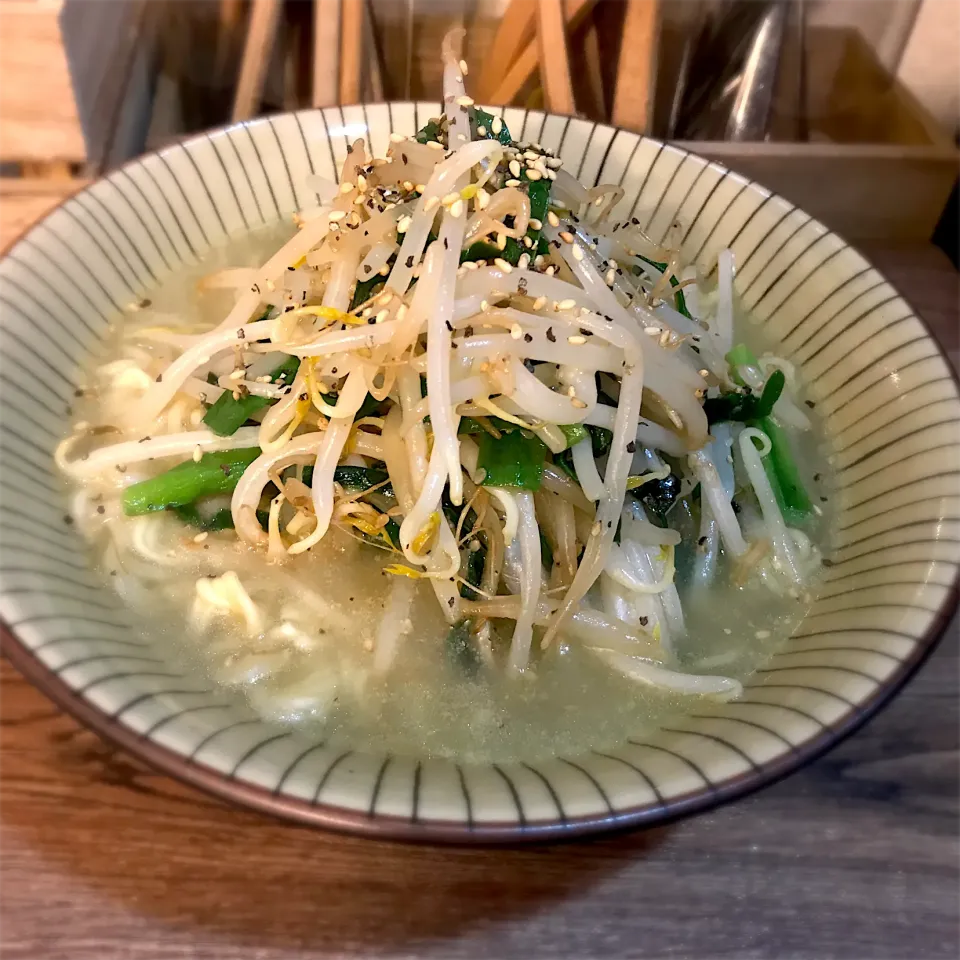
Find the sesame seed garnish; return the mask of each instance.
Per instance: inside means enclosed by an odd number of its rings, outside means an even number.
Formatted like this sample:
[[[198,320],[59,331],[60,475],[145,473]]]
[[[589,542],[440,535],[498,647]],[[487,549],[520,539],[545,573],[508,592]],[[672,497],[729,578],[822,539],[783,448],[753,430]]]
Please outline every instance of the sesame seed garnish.
[[[535,300],[533,304],[533,310],[538,311],[546,305],[547,299],[545,296],[540,296]]]
[[[461,72],[464,76],[468,75],[468,66],[467,62],[463,59],[461,59],[458,65]]]
[[[600,522],[596,521],[591,528],[591,536],[599,536],[602,530],[602,526]]]
[[[547,218],[548,222],[551,226],[555,227],[559,226],[560,221],[558,216],[553,210],[549,210],[547,214]]]
[[[523,331],[519,324],[513,324],[510,329],[510,334],[513,339],[518,340],[523,336]]]
[[[462,96],[457,98],[455,102],[459,105],[464,107],[468,107],[474,105],[474,101],[471,97],[467,96]]]
[[[403,215],[397,223],[397,233],[405,233],[408,231],[412,221],[412,217],[408,215]]]
[[[530,257],[529,253],[524,252],[526,253],[522,253],[518,259],[518,269],[528,269],[530,262]]]
[[[195,446],[193,451],[192,458],[194,462],[199,462],[202,457],[202,451],[199,444]]]
[[[572,249],[572,254],[575,260],[579,261],[583,261],[584,254],[582,248],[578,246],[574,246]]]
[[[463,214],[464,208],[464,203],[459,197],[450,207],[449,212],[452,217],[457,218]]]
[[[385,321],[389,316],[389,312],[387,309],[383,309],[376,314],[375,321],[377,323],[381,323]]]
[[[434,140],[429,140],[426,144],[429,148],[442,151],[444,148],[442,144],[438,141]]]
[[[485,126],[481,125],[482,126],[478,126],[478,134],[482,137],[486,137],[487,131]]]
[[[571,405],[578,409],[587,409],[588,404],[579,398],[573,397],[571,400]]]
[[[540,171],[534,168],[531,168],[526,171],[526,175],[528,179],[533,181],[540,180],[543,175]]]
[[[770,637],[770,630],[756,630],[755,635],[756,639],[762,640]]]
[[[568,310],[572,309],[576,306],[576,302],[573,298],[569,298],[558,302],[557,305],[557,310]]]
[[[614,284],[616,277],[616,272],[613,268],[607,271],[605,278],[605,282],[608,286],[612,286]]]
[[[496,258],[494,261],[494,265],[504,271],[508,273],[512,271],[512,265],[507,261],[502,258]]]
[[[424,212],[428,213],[429,212],[439,206],[440,202],[439,198],[435,196],[431,196],[425,201],[424,206]]]
[[[340,184],[340,194],[346,194],[350,192],[355,189],[355,185],[349,181],[346,181]]]
[[[661,328],[654,326],[645,326],[644,329],[644,333],[650,335],[659,335],[661,331]]]
[[[534,230],[538,231],[541,230],[543,225],[541,220],[532,217],[529,221],[529,227]]]
[[[347,215],[346,211],[339,210],[335,210],[330,213],[328,217],[329,221],[334,222],[344,219]]]
[[[489,311],[490,307],[489,303],[485,300],[482,300],[480,306],[481,312],[485,312]]]
[[[560,239],[564,241],[564,242],[572,245],[574,237],[570,232],[564,231],[559,234]]]
[[[512,178],[505,181],[505,186],[510,187],[515,187],[520,186],[520,182],[517,178]]]
[[[209,533],[205,531],[200,533],[193,537],[193,543],[201,543],[209,537]]]
[[[511,160],[508,166],[511,173],[514,177],[519,177],[521,172],[521,167],[519,161],[515,160]]]
[[[450,207],[456,200],[460,199],[460,196],[458,192],[454,191],[444,196],[441,201],[442,205]]]
[[[494,135],[498,135],[502,130],[503,126],[501,118],[495,117],[491,125],[492,131]]]

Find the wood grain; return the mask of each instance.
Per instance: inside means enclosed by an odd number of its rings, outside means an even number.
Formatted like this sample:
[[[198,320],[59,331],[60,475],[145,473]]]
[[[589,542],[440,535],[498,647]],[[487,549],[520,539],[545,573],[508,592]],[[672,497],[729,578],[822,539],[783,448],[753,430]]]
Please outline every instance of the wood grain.
[[[886,711],[838,748],[779,784],[725,808],[668,827],[575,845],[497,851],[415,848],[334,836],[230,808],[149,771],[64,717],[5,663],[0,663],[0,951],[6,960],[279,960],[328,957],[545,958],[630,957],[955,958],[960,950],[958,851],[960,740],[960,641],[956,620],[928,663]],[[939,333],[957,363],[957,273],[933,248],[866,249]]]
[[[611,121],[613,125],[640,132],[646,132],[650,124],[653,101],[656,51],[656,44],[658,32],[658,0],[627,0]]]

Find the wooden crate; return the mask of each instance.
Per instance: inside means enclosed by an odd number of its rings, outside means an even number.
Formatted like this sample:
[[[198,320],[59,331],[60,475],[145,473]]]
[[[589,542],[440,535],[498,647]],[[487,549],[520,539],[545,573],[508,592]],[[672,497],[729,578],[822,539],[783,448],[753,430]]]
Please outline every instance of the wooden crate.
[[[773,142],[741,143],[706,141],[681,142],[677,144],[718,162],[779,193],[844,236],[854,240],[929,241],[960,171],[960,152],[910,92],[884,71],[857,31],[845,29],[813,30],[809,40],[809,96],[810,143]]]
[[[27,173],[40,164],[60,174],[72,166],[88,165],[95,171],[121,162],[142,152],[151,115],[151,103],[157,70],[155,51],[157,28],[166,6],[154,0],[0,0],[0,161],[27,165]]]

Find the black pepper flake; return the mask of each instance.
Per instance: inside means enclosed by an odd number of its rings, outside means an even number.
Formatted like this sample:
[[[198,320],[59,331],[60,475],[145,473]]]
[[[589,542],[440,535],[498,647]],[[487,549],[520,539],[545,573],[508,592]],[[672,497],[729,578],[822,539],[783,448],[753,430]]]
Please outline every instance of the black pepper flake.
[[[626,451],[631,454],[635,453],[636,449],[636,441],[629,441],[626,445]]]
[[[96,512],[102,516],[105,512],[105,506],[103,505],[98,505],[96,509]]]
[[[697,540],[698,546],[703,547],[707,542],[708,538],[706,536],[702,536]]]
[[[445,250],[449,250],[449,243],[447,238],[445,237],[443,240],[443,246]]]
[[[640,221],[636,218],[635,217],[631,219],[631,223],[635,226],[639,226],[640,225]]]
[[[548,341],[552,343],[556,343],[557,339],[552,327],[548,327],[546,331],[546,337]]]
[[[408,269],[412,269],[414,265],[414,255],[409,255],[406,261],[406,266]]]
[[[364,264],[363,267],[365,275],[369,275],[372,271],[372,267],[368,264]]]
[[[367,321],[368,325],[372,325],[376,323],[376,316],[372,316],[367,319]]]
[[[580,335],[585,337],[589,337],[593,335],[591,331],[581,327],[579,330]]]
[[[648,625],[649,621],[649,617],[645,616],[641,616],[639,619],[639,624],[644,627]]]
[[[533,340],[533,336],[529,333],[525,333],[523,337],[524,341],[527,343],[531,343]]]

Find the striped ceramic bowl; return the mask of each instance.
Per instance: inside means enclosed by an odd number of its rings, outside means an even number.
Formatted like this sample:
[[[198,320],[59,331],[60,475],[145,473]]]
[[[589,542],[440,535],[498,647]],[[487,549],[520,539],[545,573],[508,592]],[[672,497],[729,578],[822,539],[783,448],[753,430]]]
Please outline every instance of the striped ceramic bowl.
[[[307,111],[268,118],[203,135],[125,165],[59,207],[14,246],[2,262],[0,477],[0,613],[7,626],[4,648],[19,670],[80,721],[173,776],[237,802],[306,822],[364,834],[433,840],[506,841],[565,836],[657,822],[731,799],[784,775],[855,729],[900,687],[930,651],[954,606],[959,556],[960,401],[955,380],[937,345],[900,295],[858,253],[808,215],[756,184],[687,152],[628,132],[565,117],[507,109],[503,117],[517,136],[555,149],[581,181],[623,184],[622,215],[635,216],[655,239],[676,219],[684,223],[686,256],[708,267],[723,247],[736,251],[738,294],[799,368],[825,421],[827,447],[834,461],[836,521],[825,553],[829,567],[818,602],[781,652],[749,680],[742,699],[726,704],[704,703],[671,730],[533,764],[473,765],[345,750],[261,723],[240,703],[222,700],[204,681],[140,639],[126,610],[87,562],[79,536],[65,522],[65,496],[50,455],[63,432],[79,371],[123,305],[143,296],[169,272],[232,235],[288,215],[311,201],[303,181],[311,171],[335,179],[350,140],[363,135],[382,156],[392,131],[410,133],[438,111],[438,105],[405,103]]]

